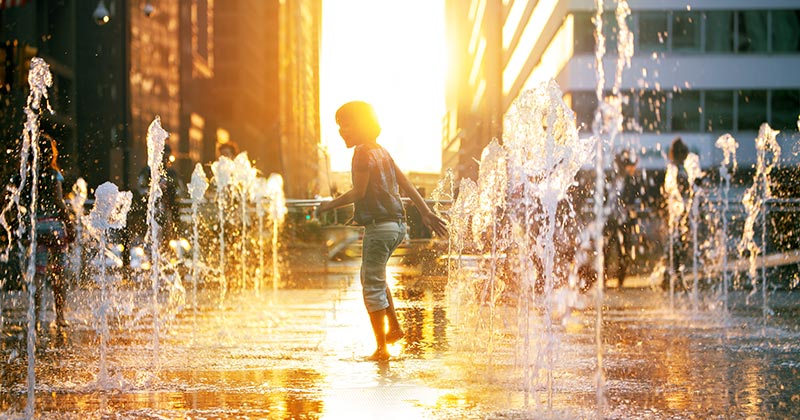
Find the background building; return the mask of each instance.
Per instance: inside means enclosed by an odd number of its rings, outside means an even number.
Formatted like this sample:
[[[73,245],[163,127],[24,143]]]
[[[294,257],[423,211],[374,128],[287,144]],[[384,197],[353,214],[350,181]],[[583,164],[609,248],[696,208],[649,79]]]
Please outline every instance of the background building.
[[[50,65],[56,79],[53,104],[57,114],[47,119],[60,130],[59,141],[64,142],[62,161],[69,181],[84,176],[92,187],[109,180],[127,189],[136,188],[136,175],[147,164],[146,133],[156,115],[166,129],[179,172],[187,180],[196,162],[213,162],[219,144],[231,140],[246,152],[265,176],[273,172],[284,174],[287,196],[306,197],[314,194],[320,169],[328,166],[319,150],[319,42],[321,7],[320,0],[200,0],[174,1],[124,0],[81,1],[31,0],[14,7],[0,9],[3,77],[15,83],[5,83],[2,107],[4,137],[11,146],[20,135],[25,91],[25,59],[40,54]]]
[[[739,141],[739,163],[748,164],[755,162],[754,140],[762,121],[782,131],[781,142],[790,150],[797,138],[797,123],[800,112],[800,73],[791,70],[800,66],[800,3],[785,0],[737,1],[689,0],[675,3],[651,0],[630,1],[632,12],[627,21],[634,38],[634,52],[630,67],[623,72],[621,88],[626,131],[619,144],[636,149],[642,156],[643,167],[664,167],[663,153],[674,137],[681,136],[700,157],[704,167],[721,161],[721,154],[713,145],[719,135],[729,132]],[[576,115],[583,133],[589,135],[596,102],[594,90],[597,83],[594,59],[594,0],[573,0],[529,2],[492,0],[448,1],[447,23],[452,54],[451,84],[448,88],[448,112],[443,125],[443,165],[464,176],[476,176],[474,161],[491,138],[500,136],[502,116],[521,91],[553,77],[559,84]],[[617,48],[617,26],[612,12],[617,2],[606,2],[609,9],[604,15],[606,88],[611,89]],[[784,153],[787,160],[797,156]]]
[[[3,184],[12,173],[19,170],[19,144],[25,120],[24,107],[29,93],[27,77],[31,58],[37,56],[44,58],[49,65],[53,78],[53,86],[49,91],[49,100],[56,113],[43,112],[41,127],[57,139],[60,152],[59,160],[68,179],[75,179],[77,175],[77,163],[80,155],[78,142],[76,90],[77,74],[76,1],[42,2],[16,0],[0,2],[0,151],[0,156],[4,163],[0,174]]]
[[[277,100],[270,98],[280,110],[278,123],[279,145],[281,149],[279,171],[285,179],[287,197],[312,197],[320,194],[329,195],[329,183],[325,182],[329,171],[329,158],[326,152],[320,148],[320,104],[319,99],[320,85],[319,68],[322,13],[320,0],[291,0],[280,2],[278,46],[278,61]]]

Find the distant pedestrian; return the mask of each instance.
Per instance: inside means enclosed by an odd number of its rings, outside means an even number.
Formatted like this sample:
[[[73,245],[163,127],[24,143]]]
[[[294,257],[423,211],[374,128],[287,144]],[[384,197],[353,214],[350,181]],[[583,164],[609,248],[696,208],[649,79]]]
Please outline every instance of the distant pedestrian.
[[[409,196],[420,213],[422,223],[432,231],[443,236],[447,234],[445,222],[433,213],[417,190],[403,173],[386,150],[376,142],[381,130],[376,114],[372,106],[364,102],[354,101],[345,104],[336,111],[336,119],[340,134],[348,148],[354,148],[351,171],[353,188],[332,200],[321,203],[317,212],[322,212],[353,203],[354,207],[354,223],[365,227],[363,239],[361,278],[364,302],[369,315],[377,346],[376,351],[370,356],[369,360],[388,360],[390,356],[386,345],[401,339],[404,335],[397,318],[390,289],[386,282],[386,266],[389,258],[406,236],[405,212],[400,194],[401,189]],[[388,329],[384,323],[388,319]]]
[[[679,136],[673,140],[668,153],[669,161],[667,165],[663,190],[667,207],[668,223],[668,247],[667,251],[669,262],[662,285],[663,289],[670,289],[670,283],[679,287],[683,287],[683,275],[688,254],[687,240],[688,226],[688,202],[690,191],[689,178],[685,166],[686,159],[689,155],[689,149]]]
[[[636,169],[637,161],[634,154],[626,150],[621,152],[616,156],[614,166],[615,177],[611,184],[611,190],[609,196],[609,213],[604,230],[605,241],[604,254],[604,270],[607,279],[612,277],[610,269],[612,262],[616,262],[618,284],[618,288],[622,288],[629,268],[633,263],[635,256],[635,247],[633,243],[638,216],[638,212],[641,202],[642,186],[636,175]]]
[[[42,302],[42,292],[45,286],[49,284],[53,292],[55,307],[55,323],[58,328],[64,328],[67,324],[64,315],[64,310],[66,299],[66,282],[64,271],[67,261],[67,247],[75,238],[75,229],[73,220],[64,199],[63,188],[64,178],[57,163],[58,153],[55,140],[47,134],[42,134],[40,144],[37,210],[36,215],[36,234],[37,240],[36,257],[36,273],[35,277],[36,287],[35,300],[36,304],[37,328],[40,328],[39,313]]]
[[[232,160],[234,159],[239,152],[238,149],[238,145],[234,142],[229,140],[229,141],[220,144],[217,148],[218,152],[218,156],[224,156]]]

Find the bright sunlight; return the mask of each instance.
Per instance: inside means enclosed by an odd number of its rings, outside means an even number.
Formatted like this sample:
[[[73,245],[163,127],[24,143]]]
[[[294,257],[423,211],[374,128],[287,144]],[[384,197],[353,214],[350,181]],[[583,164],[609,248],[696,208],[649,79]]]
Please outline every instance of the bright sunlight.
[[[445,59],[444,0],[336,0],[323,3],[322,40],[320,70],[322,144],[328,147],[331,159],[331,170],[335,172],[349,171],[352,151],[345,148],[334,119],[335,110],[344,103],[353,100],[365,100],[375,107],[383,129],[378,141],[390,152],[403,171],[439,173],[441,166],[441,121],[445,112],[444,91]]]

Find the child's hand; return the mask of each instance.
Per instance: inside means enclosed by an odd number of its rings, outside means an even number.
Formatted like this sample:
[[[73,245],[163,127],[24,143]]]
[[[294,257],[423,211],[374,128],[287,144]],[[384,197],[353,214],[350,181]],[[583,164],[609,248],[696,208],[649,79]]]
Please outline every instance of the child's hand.
[[[315,218],[319,219],[319,215],[329,210],[330,210],[330,201],[321,201],[319,205],[315,207],[314,212]]]
[[[446,222],[440,218],[433,212],[428,212],[424,214],[423,213],[422,218],[423,224],[438,235],[442,237],[447,237],[448,233],[446,226]]]

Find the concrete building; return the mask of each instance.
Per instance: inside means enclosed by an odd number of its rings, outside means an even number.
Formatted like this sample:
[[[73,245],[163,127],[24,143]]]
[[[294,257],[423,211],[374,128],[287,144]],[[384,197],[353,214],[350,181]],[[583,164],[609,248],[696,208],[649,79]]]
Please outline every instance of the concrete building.
[[[25,61],[38,54],[50,64],[55,80],[52,99],[57,114],[45,118],[58,128],[63,153],[62,160],[69,181],[80,176],[86,178],[91,188],[110,180],[125,189],[135,188],[137,175],[146,164],[147,153],[146,140],[147,128],[157,115],[170,135],[169,141],[179,171],[187,181],[195,163],[214,161],[219,143],[235,141],[265,176],[275,171],[284,175],[287,196],[301,197],[313,196],[320,171],[327,166],[319,151],[319,60],[321,12],[320,0],[195,0],[159,2],[144,0],[69,1],[31,0],[0,3],[2,76],[11,82],[3,84],[3,127],[10,147],[20,132],[25,95]]]
[[[49,101],[56,113],[42,112],[40,126],[57,140],[60,153],[59,162],[68,181],[78,177],[79,135],[76,120],[78,109],[76,102],[78,45],[76,38],[76,1],[65,0],[57,2],[51,1],[8,0],[0,2],[0,148],[4,164],[0,166],[0,182],[6,182],[13,172],[19,172],[19,143],[26,117],[23,111],[29,91],[27,78],[31,57],[40,56],[49,64],[54,83],[49,92]]]
[[[633,34],[634,54],[621,79],[625,132],[616,144],[635,149],[641,155],[643,167],[664,167],[663,152],[675,136],[681,136],[700,157],[704,167],[719,162],[722,154],[713,146],[720,134],[731,133],[739,142],[739,162],[746,165],[755,162],[754,140],[763,121],[780,130],[783,147],[791,149],[797,140],[797,121],[800,114],[800,73],[794,71],[800,64],[800,3],[791,0],[733,1],[693,0],[678,2],[639,0],[629,2],[632,12],[626,22]],[[453,52],[443,139],[443,165],[462,176],[476,176],[474,160],[492,137],[500,137],[502,116],[520,92],[550,78],[557,80],[567,101],[576,112],[582,132],[589,135],[596,102],[594,90],[597,85],[594,51],[594,0],[545,0],[537,1],[493,0],[447,1],[448,36]],[[616,56],[618,27],[613,17],[616,3],[608,1],[603,15],[607,52],[604,59],[606,91],[612,87]],[[784,152],[787,160],[797,156]]]
[[[279,107],[278,126],[281,164],[275,170],[283,175],[286,185],[287,197],[304,198],[330,194],[328,153],[320,147],[320,83],[319,70],[321,39],[322,5],[320,0],[282,0],[279,13],[277,97],[268,98]]]

